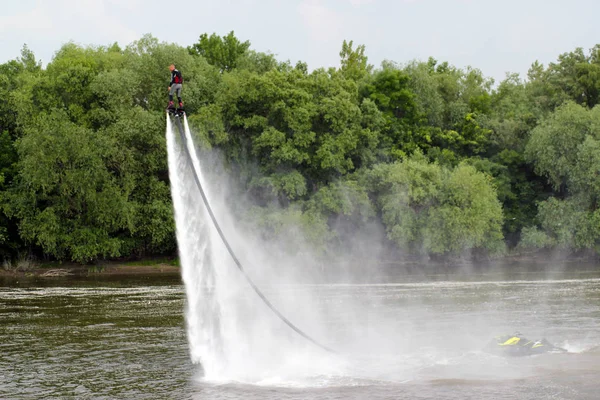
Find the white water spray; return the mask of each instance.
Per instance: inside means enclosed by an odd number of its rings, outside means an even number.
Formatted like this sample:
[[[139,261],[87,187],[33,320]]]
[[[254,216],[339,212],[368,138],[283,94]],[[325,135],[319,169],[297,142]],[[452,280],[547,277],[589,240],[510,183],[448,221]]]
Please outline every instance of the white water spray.
[[[219,305],[216,299],[216,284],[215,273],[213,269],[203,267],[211,264],[210,256],[215,253],[208,250],[214,242],[210,236],[203,209],[199,207],[192,207],[186,206],[194,203],[199,196],[197,186],[189,184],[193,180],[191,166],[181,143],[178,143],[170,119],[168,117],[166,130],[171,188],[174,207],[180,259],[182,266],[182,276],[185,283],[187,298],[187,316],[198,314],[199,318],[186,318],[188,339],[191,359],[195,363],[202,361],[206,369],[210,371],[218,367],[219,353],[222,349],[221,332],[223,328],[219,317],[220,313]],[[190,268],[186,266],[198,266],[198,268]]]
[[[223,194],[218,182],[211,182],[203,172],[198,155],[194,147],[187,120],[183,119],[186,138],[186,144],[174,131],[171,121],[167,118],[167,141],[172,195],[175,211],[176,228],[182,271],[187,297],[186,321],[191,360],[202,365],[207,380],[235,380],[253,382],[270,379],[282,379],[300,376],[310,376],[320,369],[313,365],[321,357],[329,357],[292,331],[268,309],[255,294],[237,269],[212,223],[194,180],[195,170],[222,228],[242,249],[248,251],[223,207]],[[187,143],[191,157],[190,161],[184,147]]]
[[[321,287],[327,289],[317,297],[304,285],[290,285],[282,292],[277,277],[264,272],[269,271],[283,275],[288,271],[285,265],[275,263],[261,264],[268,256],[251,236],[241,236],[225,207],[223,188],[202,169],[187,124],[184,119],[185,142],[167,121],[167,136],[170,176],[183,278],[187,296],[186,321],[191,360],[203,366],[205,380],[218,382],[229,381],[278,386],[345,386],[377,381],[407,382],[412,379],[463,378],[467,376],[489,379],[490,373],[506,377],[521,376],[529,370],[516,370],[501,358],[491,358],[481,351],[476,341],[503,327],[512,314],[486,317],[477,309],[468,313],[463,309],[477,303],[478,297],[454,309],[447,304],[448,298],[440,295],[440,283],[427,283],[355,287]],[[271,312],[255,294],[233,262],[209,217],[194,178],[196,173],[228,240],[251,268],[248,272],[252,278],[260,277],[260,287],[282,313],[319,340],[327,339],[325,344],[347,351],[347,359],[329,355],[295,333]],[[325,301],[329,312],[326,327],[312,302],[316,297]],[[353,302],[348,296],[360,298],[384,296],[374,307]],[[465,288],[465,283],[450,283],[445,286]],[[436,297],[441,300],[428,306]],[[496,304],[491,312],[501,308]],[[185,148],[186,143],[190,154],[189,158]]]

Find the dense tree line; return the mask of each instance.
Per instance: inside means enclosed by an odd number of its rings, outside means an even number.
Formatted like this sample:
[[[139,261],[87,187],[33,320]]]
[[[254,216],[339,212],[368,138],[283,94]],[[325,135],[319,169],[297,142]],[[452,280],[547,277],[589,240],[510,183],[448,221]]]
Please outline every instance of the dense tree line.
[[[232,33],[224,37],[203,35],[189,48],[163,43],[148,35],[127,47],[83,47],[70,43],[63,46],[44,69],[26,46],[19,58],[0,65],[0,209],[0,259],[11,260],[27,257],[85,262],[114,258],[136,258],[176,253],[164,134],[164,112],[169,63],[175,62],[185,75],[184,99],[193,129],[203,147],[219,147],[231,172],[255,206],[239,211],[243,220],[261,228],[265,240],[300,230],[313,247],[325,253],[343,250],[351,235],[375,224],[384,228],[388,246],[403,254],[447,255],[462,254],[499,255],[515,249],[562,249],[595,253],[600,249],[600,44],[587,53],[582,48],[559,56],[557,62],[544,66],[534,62],[526,79],[511,74],[497,85],[475,68],[461,69],[434,59],[397,64],[385,61],[379,69],[369,65],[365,47],[343,42],[339,68],[309,70],[305,63],[280,62],[273,55],[252,51],[249,42],[242,42]]]

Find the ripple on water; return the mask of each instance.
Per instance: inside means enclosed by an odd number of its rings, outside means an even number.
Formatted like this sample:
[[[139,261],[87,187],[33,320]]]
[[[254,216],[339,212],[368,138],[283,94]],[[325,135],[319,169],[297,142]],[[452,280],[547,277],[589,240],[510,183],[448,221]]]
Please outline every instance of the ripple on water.
[[[257,379],[205,381],[201,368],[190,363],[183,316],[184,292],[181,286],[117,288],[1,288],[0,296],[0,398],[96,398],[259,399],[387,399],[391,398],[422,399],[440,398],[459,399],[530,399],[545,398],[596,399],[600,384],[597,380],[600,372],[600,281],[596,279],[559,281],[456,282],[386,285],[329,285],[268,288],[275,301],[289,290],[299,299],[318,293],[322,306],[331,311],[327,331],[345,355],[326,365],[314,365],[314,370],[295,370],[293,361],[267,374],[255,370]],[[492,335],[515,329],[532,336],[544,336],[568,349],[570,354],[551,354],[520,359],[492,356],[480,350]],[[313,371],[330,370],[326,374]]]

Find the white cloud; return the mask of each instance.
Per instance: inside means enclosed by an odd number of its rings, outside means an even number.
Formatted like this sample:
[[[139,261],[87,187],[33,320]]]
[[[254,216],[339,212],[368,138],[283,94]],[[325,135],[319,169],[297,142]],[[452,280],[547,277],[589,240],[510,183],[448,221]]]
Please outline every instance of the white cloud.
[[[370,4],[375,2],[375,0],[350,0],[350,2],[353,6],[357,7],[361,7],[359,6]]]
[[[105,0],[105,2],[109,5],[114,7],[118,7],[132,12],[138,10],[139,10],[143,7],[144,3],[142,0]]]
[[[344,23],[343,16],[332,9],[327,7],[323,0],[302,0],[298,7],[298,11],[302,17],[304,25],[307,27],[312,40],[332,42],[330,41],[338,42],[340,41],[342,30]]]
[[[8,33],[13,38],[17,37],[20,32],[38,32],[51,31],[53,24],[51,19],[43,7],[38,6],[34,8],[14,15],[6,15],[0,16],[0,36],[4,38]]]
[[[113,0],[55,0],[56,5],[52,10],[53,17],[55,21],[63,23],[60,29],[61,34],[77,41],[79,39],[75,36],[79,32],[85,32],[89,35],[91,39],[100,37],[107,41],[119,41],[128,42],[136,39],[138,34],[126,26],[130,14],[121,13],[116,15],[110,13],[109,9],[115,9],[114,5],[118,3],[119,7],[129,9],[137,6],[137,1],[133,0],[117,2]]]
[[[0,40],[10,43],[11,47],[21,47],[23,43],[28,43],[35,53],[37,48],[42,48],[50,42],[55,46],[57,42],[64,43],[70,41],[85,44],[108,44],[116,41],[126,44],[138,38],[140,34],[127,27],[128,15],[134,8],[141,5],[140,0],[73,0],[37,0],[34,5],[26,11],[0,16]],[[119,13],[110,13],[114,10],[123,11]]]

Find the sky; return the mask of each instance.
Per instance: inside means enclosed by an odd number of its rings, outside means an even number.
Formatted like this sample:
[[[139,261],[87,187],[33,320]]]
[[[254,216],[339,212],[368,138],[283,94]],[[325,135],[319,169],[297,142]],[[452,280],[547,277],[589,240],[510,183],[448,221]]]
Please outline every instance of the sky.
[[[353,40],[355,44],[364,44],[371,64],[379,66],[384,59],[402,64],[412,60],[427,60],[430,56],[462,68],[468,66],[482,70],[485,75],[499,81],[510,71],[524,75],[535,60],[546,64],[556,60],[558,55],[582,47],[587,50],[600,42],[600,0],[273,0],[45,0],[0,0],[0,64],[18,57],[23,44],[27,44],[45,66],[62,44],[71,41],[84,45],[107,45],[117,42],[123,47],[149,33],[160,40],[186,46],[195,43],[202,32],[224,35],[233,30],[238,38],[250,41],[254,50],[274,53],[279,60],[306,61],[311,68],[339,66],[339,53],[343,40]]]

